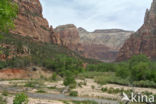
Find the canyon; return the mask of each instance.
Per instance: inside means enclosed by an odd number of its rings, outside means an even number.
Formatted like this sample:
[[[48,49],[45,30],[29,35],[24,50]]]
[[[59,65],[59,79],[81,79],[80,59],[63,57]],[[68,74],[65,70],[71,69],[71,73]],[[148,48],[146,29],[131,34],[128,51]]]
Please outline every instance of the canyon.
[[[117,56],[118,51],[133,32],[131,31],[127,31],[119,29],[101,30],[96,30],[93,32],[89,32],[82,28],[77,28],[75,25],[71,24],[64,25],[56,27],[54,30],[52,26],[49,26],[48,21],[43,17],[42,12],[42,7],[39,0],[29,1],[31,0],[14,0],[19,6],[19,12],[16,20],[15,21],[15,29],[11,31],[11,33],[18,34],[22,36],[29,37],[33,38],[36,41],[46,42],[56,44],[67,48],[87,58],[95,59],[107,62],[111,62],[114,61]]]
[[[89,32],[81,27],[79,28],[72,24],[69,24],[65,25],[59,26],[54,29],[54,32],[52,40],[55,44],[57,44],[61,46],[64,46],[74,51],[87,58],[100,60],[106,62],[111,62],[115,60],[117,56],[118,52],[124,43],[130,36],[133,32],[131,31],[127,31],[119,29],[100,30],[96,30],[93,32]]]
[[[155,59],[156,55],[156,22],[156,1],[154,0],[152,4],[151,9],[146,11],[146,14],[144,23],[142,27],[136,32],[123,30],[121,29],[116,29],[96,30],[92,32],[89,32],[81,27],[79,28],[72,24],[70,24],[59,26],[54,29],[53,28],[52,26],[49,26],[48,21],[43,17],[42,12],[42,7],[39,0],[29,1],[31,0],[14,0],[19,6],[19,12],[16,20],[15,21],[15,29],[11,31],[11,33],[18,34],[24,36],[33,38],[36,41],[46,42],[56,44],[67,48],[87,58],[95,59],[100,60],[106,62],[119,61],[126,60],[133,56],[134,55],[140,54],[144,54],[148,56],[150,58]]]

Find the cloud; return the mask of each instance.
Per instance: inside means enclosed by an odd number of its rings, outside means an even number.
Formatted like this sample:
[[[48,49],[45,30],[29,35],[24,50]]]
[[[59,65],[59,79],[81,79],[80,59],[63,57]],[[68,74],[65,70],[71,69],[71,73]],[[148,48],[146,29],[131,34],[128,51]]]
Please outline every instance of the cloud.
[[[40,0],[43,7],[43,13],[44,17],[48,19],[50,25],[52,25],[55,27],[59,25],[68,24],[74,24],[78,27],[82,27],[90,31],[92,31],[96,29],[101,29],[116,28],[120,28],[128,30],[137,30],[143,23],[143,21],[146,9],[150,7],[152,0]]]

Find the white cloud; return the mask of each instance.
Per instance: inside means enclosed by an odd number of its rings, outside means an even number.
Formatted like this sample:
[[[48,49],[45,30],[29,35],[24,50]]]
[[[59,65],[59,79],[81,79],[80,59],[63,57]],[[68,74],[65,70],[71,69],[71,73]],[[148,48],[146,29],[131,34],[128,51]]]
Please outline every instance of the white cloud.
[[[90,31],[93,31],[94,29],[117,28],[121,28],[129,30],[137,30],[143,23],[143,21],[145,13],[146,8],[149,8],[152,1],[153,0],[40,0],[42,5],[43,5],[43,11],[44,17],[48,19],[49,23],[55,27],[59,25],[66,24],[70,24],[70,23],[74,24],[78,27],[83,27]]]

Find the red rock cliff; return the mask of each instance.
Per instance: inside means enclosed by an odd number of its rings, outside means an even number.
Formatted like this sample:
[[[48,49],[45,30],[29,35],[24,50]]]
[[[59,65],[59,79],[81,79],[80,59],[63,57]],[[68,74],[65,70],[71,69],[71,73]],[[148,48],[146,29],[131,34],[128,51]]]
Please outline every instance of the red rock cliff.
[[[39,0],[14,0],[19,6],[19,11],[17,19],[15,21],[15,28],[12,32],[12,33],[19,34],[23,36],[29,36],[36,40],[42,41],[45,42],[51,42],[51,36],[53,32],[53,31],[52,27],[49,27],[49,25],[46,19],[43,18],[42,13],[42,8],[40,3]]]
[[[148,56],[148,57],[152,59],[156,59],[156,0],[153,0],[153,2],[150,10],[147,10],[146,13],[144,23],[142,27],[127,40],[124,45],[121,49],[118,55],[117,61],[120,61],[128,59],[134,55],[140,54],[144,54]]]
[[[81,51],[81,44],[79,44],[80,40],[79,34],[77,29],[75,25],[71,24],[67,24],[69,25],[64,25],[56,27],[54,30],[55,33],[54,33],[52,37],[53,43],[58,44],[58,45],[66,47],[74,51]]]

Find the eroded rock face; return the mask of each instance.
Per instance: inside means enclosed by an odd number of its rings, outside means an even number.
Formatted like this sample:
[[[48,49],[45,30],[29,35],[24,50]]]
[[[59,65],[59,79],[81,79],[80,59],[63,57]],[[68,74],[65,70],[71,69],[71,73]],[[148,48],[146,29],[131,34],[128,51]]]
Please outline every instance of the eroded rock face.
[[[147,10],[146,13],[143,26],[127,40],[124,45],[121,49],[118,55],[117,60],[118,61],[126,60],[133,56],[133,55],[144,54],[148,56],[148,57],[152,59],[156,59],[156,0],[153,0],[153,2],[150,10]]]
[[[134,32],[121,30],[119,29],[101,30],[96,30],[93,32],[89,32],[82,28],[77,28],[75,25],[71,24],[67,24],[69,25],[65,25],[59,26],[54,29],[54,33],[52,36],[53,43],[66,47],[78,53],[82,56],[89,58],[95,59],[107,62],[113,61],[116,59],[118,51],[122,46],[124,44],[125,40],[129,38],[129,36]]]
[[[89,32],[82,28],[79,28],[80,42],[84,48],[83,53],[85,53],[85,56],[96,59],[101,60],[106,62],[110,62],[115,60],[117,56],[117,54],[119,50],[123,45],[124,43],[130,36],[133,32],[131,31],[127,31],[119,29],[112,29],[100,30],[96,30],[93,32]]]
[[[53,43],[58,44],[58,45],[66,47],[74,51],[81,51],[81,44],[79,44],[80,40],[79,34],[77,29],[75,25],[71,24],[67,24],[69,25],[64,25],[56,27],[54,30],[55,33],[54,33],[52,37]]]
[[[51,42],[51,36],[53,33],[53,28],[51,27],[49,27],[49,25],[46,19],[43,18],[42,13],[42,8],[40,3],[39,0],[14,0],[19,6],[19,12],[16,20],[15,21],[15,28],[12,32],[12,33],[19,34],[23,36],[29,36],[36,40],[44,42]]]

